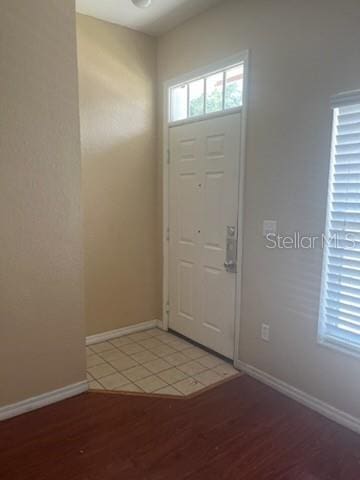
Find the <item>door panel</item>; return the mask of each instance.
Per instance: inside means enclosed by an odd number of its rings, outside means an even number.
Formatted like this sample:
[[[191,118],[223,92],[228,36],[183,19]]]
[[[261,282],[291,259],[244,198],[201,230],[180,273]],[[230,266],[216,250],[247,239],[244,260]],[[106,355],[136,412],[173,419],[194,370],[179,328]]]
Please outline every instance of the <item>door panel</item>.
[[[170,214],[170,272],[169,276],[170,310],[169,327],[228,357],[233,359],[234,345],[234,333],[236,274],[225,271],[224,264],[226,257],[226,238],[227,226],[237,226],[240,143],[240,130],[241,114],[235,114],[170,128],[170,151],[171,155],[169,208]]]
[[[222,221],[221,223],[222,208],[221,208],[225,185],[224,184],[224,176],[223,172],[206,173],[204,189],[204,209],[203,213],[204,217],[203,228],[203,239],[205,247],[221,248],[222,242],[223,231],[221,231]]]
[[[188,319],[189,320],[194,320],[193,295],[194,266],[194,264],[190,262],[180,261],[178,268],[178,296],[179,314]]]
[[[197,224],[192,207],[197,200],[196,175],[193,173],[180,173],[178,180],[178,192],[179,200],[177,205],[179,225],[179,239],[181,243],[194,244],[196,228]]]

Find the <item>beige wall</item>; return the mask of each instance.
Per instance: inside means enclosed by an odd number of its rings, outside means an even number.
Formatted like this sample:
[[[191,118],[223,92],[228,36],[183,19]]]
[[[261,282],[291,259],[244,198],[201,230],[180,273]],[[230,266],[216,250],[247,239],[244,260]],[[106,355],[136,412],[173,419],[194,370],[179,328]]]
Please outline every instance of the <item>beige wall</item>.
[[[0,217],[0,406],[12,403],[84,380],[85,376],[85,360],[83,310],[82,258],[80,203],[80,157],[74,0],[1,0],[0,15]]]
[[[359,360],[318,346],[316,340],[321,264],[321,251],[266,250],[261,233],[263,219],[276,219],[281,232],[322,232],[324,224],[329,155],[331,113],[329,107],[330,96],[341,91],[360,88],[360,72],[359,49],[360,39],[359,18],[360,12],[358,0],[316,0],[309,2],[282,0],[234,0],[225,2],[188,22],[162,37],[159,42],[159,82],[166,80],[245,49],[250,49],[250,92],[246,168],[243,276],[243,299],[241,307],[241,331],[240,354],[241,360],[265,371],[343,410],[360,418],[360,403]],[[261,322],[268,322],[271,327],[271,340],[268,344],[260,340]]]
[[[88,335],[102,332],[158,318],[160,301],[157,237],[155,128],[156,45],[155,38],[112,24],[78,14],[77,23],[82,148],[85,264],[86,322]]]

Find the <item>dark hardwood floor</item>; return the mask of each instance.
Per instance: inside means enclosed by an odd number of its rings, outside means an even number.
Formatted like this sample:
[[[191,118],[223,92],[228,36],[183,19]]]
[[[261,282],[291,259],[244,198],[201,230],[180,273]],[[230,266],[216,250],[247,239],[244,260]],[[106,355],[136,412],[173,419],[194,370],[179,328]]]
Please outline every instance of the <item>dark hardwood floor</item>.
[[[199,479],[214,480],[233,479],[246,480],[360,480],[360,437],[305,408],[245,375],[188,400],[175,400],[95,393],[88,393],[40,410],[0,423],[0,480],[7,480],[195,480]]]

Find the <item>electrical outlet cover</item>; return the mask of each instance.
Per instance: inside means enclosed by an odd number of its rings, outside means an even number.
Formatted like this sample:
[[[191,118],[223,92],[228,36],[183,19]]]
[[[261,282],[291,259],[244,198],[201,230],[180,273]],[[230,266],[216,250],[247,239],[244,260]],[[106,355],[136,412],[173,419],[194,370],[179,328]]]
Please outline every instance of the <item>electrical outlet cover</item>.
[[[262,340],[267,341],[271,340],[270,339],[270,326],[266,324],[262,324],[261,331],[261,336]]]

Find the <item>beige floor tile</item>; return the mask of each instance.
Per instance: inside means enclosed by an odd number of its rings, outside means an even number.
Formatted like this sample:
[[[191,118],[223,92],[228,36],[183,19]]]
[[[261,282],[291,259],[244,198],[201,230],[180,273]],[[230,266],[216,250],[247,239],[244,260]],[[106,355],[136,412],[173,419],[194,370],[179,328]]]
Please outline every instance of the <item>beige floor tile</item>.
[[[128,383],[128,379],[119,373],[117,372],[113,374],[102,378],[98,381],[105,387],[105,389],[111,390],[115,388],[115,387],[119,387]]]
[[[112,366],[106,363],[88,368],[88,372],[92,375],[92,377],[98,380],[99,379],[105,376],[115,373],[116,371]]]
[[[162,346],[164,344],[155,338],[151,337],[145,340],[139,341],[139,344],[143,346],[144,348],[148,349],[152,349],[152,350]]]
[[[92,350],[97,353],[101,353],[107,351],[107,350],[111,350],[114,348],[112,344],[109,342],[103,342],[101,343],[95,344],[90,346],[91,350]]]
[[[195,375],[194,378],[201,383],[206,386],[209,386],[216,383],[217,383],[224,379],[221,375],[216,372],[212,370],[207,370],[205,371]]]
[[[120,387],[115,387],[114,389],[115,391],[132,392],[136,393],[138,392],[142,393],[143,391],[141,388],[134,384],[130,383],[129,384],[123,385]]]
[[[173,341],[177,339],[177,337],[172,334],[165,332],[163,332],[156,337],[156,338],[162,342],[167,344],[169,342]]]
[[[148,332],[146,331],[143,331],[139,332],[128,335],[128,337],[132,340],[136,342],[143,340],[147,340],[147,339],[151,338]]]
[[[93,355],[87,358],[87,368],[93,367],[97,365],[105,363],[105,361],[103,358],[96,354]]]
[[[239,372],[226,362],[174,334],[162,330],[157,327],[146,331],[120,337],[108,341],[86,347],[88,368],[87,375],[89,388],[100,390],[114,390],[118,391],[158,393],[166,395],[181,396],[190,394],[217,383],[225,378],[237,375]]]
[[[196,380],[192,378],[188,378],[186,379],[181,381],[173,385],[173,387],[177,390],[178,390],[185,395],[188,395],[200,390],[204,388],[204,387],[201,383]]]
[[[148,335],[154,337],[156,337],[164,333],[165,333],[164,330],[158,328],[155,328],[147,330]]]
[[[163,344],[154,348],[150,348],[150,350],[151,352],[159,357],[163,357],[171,354],[176,353],[176,350],[165,344]]]
[[[148,350],[144,350],[144,351],[136,353],[136,354],[130,356],[139,363],[141,364],[155,360],[158,358],[155,354]]]
[[[126,357],[127,355],[117,349],[113,349],[113,350],[106,351],[99,354],[99,355],[107,361],[114,360]]]
[[[126,376],[132,383],[137,382],[142,379],[152,375],[152,372],[145,368],[145,367],[139,365],[124,371],[121,373]]]
[[[179,352],[177,352],[175,353],[164,357],[164,360],[171,364],[171,365],[176,366],[186,363],[189,361],[188,357]]]
[[[166,387],[167,385],[165,382],[155,375],[148,377],[141,380],[136,381],[136,385],[140,387],[143,391],[147,393],[151,393],[162,388]]]
[[[163,330],[159,329],[156,327],[154,328],[152,328],[145,330],[148,335],[149,338],[152,337],[156,336],[156,332],[154,336],[154,332],[161,331],[159,332],[164,332]]]
[[[188,375],[191,376],[195,375],[205,370],[207,370],[207,368],[195,361],[191,361],[189,362],[178,366],[177,368]]]
[[[117,338],[110,341],[111,344],[118,348],[118,347],[122,346],[127,345],[134,342],[128,337],[130,336],[123,336],[118,338]]]
[[[214,371],[224,378],[233,376],[238,374],[239,372],[233,367],[229,364],[225,362],[222,364],[212,369]]]
[[[191,359],[195,360],[203,356],[206,352],[206,351],[194,346],[187,349],[182,350],[182,352],[183,354]]]
[[[134,359],[129,356],[125,356],[124,358],[117,358],[108,362],[117,370],[120,371],[127,370],[133,367],[138,365],[138,363]]]
[[[214,355],[208,354],[206,354],[206,355],[197,359],[197,362],[201,363],[201,364],[210,369],[222,364],[226,363],[218,357]]]
[[[182,351],[191,347],[192,347],[192,344],[176,337],[175,339],[170,342],[167,342],[168,345],[178,351]]]
[[[175,389],[175,388],[171,386],[167,386],[163,388],[154,392],[154,393],[158,394],[176,396],[183,396],[183,394]]]
[[[154,373],[157,373],[167,369],[171,368],[171,365],[167,362],[162,359],[159,358],[159,359],[148,362],[143,365],[149,370]]]
[[[187,378],[187,375],[183,372],[176,368],[172,368],[158,373],[158,376],[168,384],[171,385],[176,383]]]
[[[94,381],[89,382],[89,388],[95,390],[104,390],[104,388],[98,381],[94,380]]]
[[[132,343],[130,344],[118,347],[120,351],[129,355],[131,355],[145,350],[145,348],[141,345],[138,343]]]

